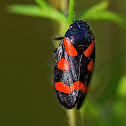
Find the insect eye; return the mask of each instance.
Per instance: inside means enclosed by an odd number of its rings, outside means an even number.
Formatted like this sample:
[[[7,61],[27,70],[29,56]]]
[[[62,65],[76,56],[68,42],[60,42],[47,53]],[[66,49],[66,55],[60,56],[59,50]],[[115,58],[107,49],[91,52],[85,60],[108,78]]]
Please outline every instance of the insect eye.
[[[68,28],[72,29],[73,27],[73,25],[69,25],[71,26]]]
[[[90,28],[87,24],[87,29],[91,29]]]

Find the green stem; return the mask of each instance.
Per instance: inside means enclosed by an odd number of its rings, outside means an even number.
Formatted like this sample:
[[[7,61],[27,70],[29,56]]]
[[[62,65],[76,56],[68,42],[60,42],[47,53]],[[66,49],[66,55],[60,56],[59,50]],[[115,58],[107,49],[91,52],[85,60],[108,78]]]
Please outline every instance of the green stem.
[[[73,16],[74,8],[75,0],[70,0],[69,7],[68,17],[70,24],[73,20]]]
[[[76,106],[74,109],[73,109],[68,110],[67,108],[66,113],[67,113],[69,126],[82,126],[81,119],[80,111],[76,109]]]
[[[76,126],[76,109],[74,109],[68,110],[67,108],[66,113],[67,113],[69,126]]]
[[[68,118],[68,122],[69,126],[81,126],[80,115],[79,111],[76,109],[76,107],[73,109],[69,109],[71,110],[66,109],[66,113]],[[75,0],[70,0],[69,7],[69,14],[68,19],[69,17],[69,22],[70,24],[73,20],[73,16],[74,6]],[[67,11],[68,4],[68,0],[60,0],[60,10],[64,12]],[[59,33],[62,37],[64,34],[64,28],[65,30],[67,26],[68,28],[68,24],[60,23],[59,28]]]

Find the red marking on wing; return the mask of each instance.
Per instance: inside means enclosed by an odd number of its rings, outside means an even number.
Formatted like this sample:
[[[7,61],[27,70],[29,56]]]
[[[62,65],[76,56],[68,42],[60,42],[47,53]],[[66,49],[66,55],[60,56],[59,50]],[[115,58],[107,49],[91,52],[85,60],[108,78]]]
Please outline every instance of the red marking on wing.
[[[62,82],[55,82],[55,86],[56,90],[64,93],[70,93],[75,90],[82,90],[83,93],[86,93],[88,89],[89,83],[87,86],[83,86],[85,85],[80,81],[76,81],[75,83],[74,81],[74,84],[70,86],[68,86]]]
[[[94,62],[93,64],[93,59],[91,60],[90,61],[87,67],[88,71],[92,71],[93,70],[93,66]]]
[[[70,64],[69,63],[66,59],[62,58],[60,58],[62,59],[58,62],[57,67],[62,70],[64,71],[69,69],[70,68]]]
[[[93,50],[94,46],[94,39],[93,41],[89,46],[84,53],[85,56],[88,57],[90,56]]]
[[[67,54],[74,57],[75,56],[79,55],[78,54],[75,48],[71,43],[65,36],[64,38],[64,43]]]

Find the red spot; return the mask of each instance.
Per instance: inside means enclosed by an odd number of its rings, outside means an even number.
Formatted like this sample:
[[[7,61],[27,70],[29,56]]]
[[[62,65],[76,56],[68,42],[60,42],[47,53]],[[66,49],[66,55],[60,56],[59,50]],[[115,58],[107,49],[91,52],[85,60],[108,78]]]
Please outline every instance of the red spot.
[[[74,81],[74,84],[70,86],[68,86],[62,82],[55,82],[55,86],[56,90],[64,93],[70,93],[75,90],[82,90],[83,93],[86,93],[88,89],[89,83],[87,86],[83,86],[85,85],[80,81],[76,81],[75,83]]]
[[[93,41],[89,46],[84,53],[85,56],[88,57],[90,56],[93,50],[94,46],[94,39]]]
[[[93,70],[93,66],[94,62],[93,64],[93,59],[91,60],[90,61],[87,67],[88,71],[92,71]]]
[[[70,67],[70,65],[68,61],[63,58],[60,58],[62,59],[58,62],[57,67],[62,70],[64,71],[69,69]]]
[[[88,89],[89,85],[88,83],[88,85],[84,87],[82,91],[84,92],[82,93],[86,93]]]
[[[67,54],[71,56],[77,56],[78,54],[75,48],[71,43],[65,36],[64,39],[64,43]]]

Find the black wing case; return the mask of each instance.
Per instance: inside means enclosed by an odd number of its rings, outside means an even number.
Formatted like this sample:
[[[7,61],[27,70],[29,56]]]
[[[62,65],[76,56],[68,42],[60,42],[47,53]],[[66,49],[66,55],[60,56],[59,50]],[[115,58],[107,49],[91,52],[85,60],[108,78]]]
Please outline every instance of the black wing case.
[[[88,88],[91,75],[92,72],[87,69],[87,67],[91,60],[94,60],[95,52],[95,47],[93,50],[92,54],[88,57],[87,57],[83,54],[79,54],[76,56],[72,56],[68,55],[64,47],[64,39],[63,39],[60,44],[57,50],[55,60],[55,64],[54,77],[56,94],[57,98],[63,107],[70,109],[74,107],[77,102],[77,109],[79,109],[86,95],[87,89]],[[65,64],[63,59],[65,59],[69,64],[69,69],[65,70],[61,67],[63,67],[62,64]],[[59,62],[61,62],[61,66],[58,66]],[[68,64],[65,65],[68,66]],[[66,68],[68,68],[67,66]]]
[[[59,92],[56,88],[56,86],[55,84],[56,94],[58,100],[61,104],[64,107],[69,109],[74,108],[74,107],[76,103],[78,94],[78,90],[71,90],[70,87],[71,86],[77,81],[79,77],[78,76],[79,71],[78,67],[79,69],[79,64],[78,64],[80,60],[78,57],[73,57],[67,54],[67,53],[64,47],[64,39],[63,39],[60,44],[57,50],[55,58],[54,76],[54,82],[56,82],[54,83],[59,82],[65,85],[66,85],[66,89],[61,89]],[[70,68],[67,70],[62,70],[57,67],[59,62],[63,58],[67,61],[68,61]],[[68,85],[68,89],[67,87]]]
[[[80,76],[79,80],[84,84],[85,88],[86,88],[84,92],[81,90],[80,89],[78,93],[77,104],[77,108],[78,110],[81,106],[83,102],[87,92],[89,85],[91,77],[94,64],[95,56],[95,43],[93,49],[93,50],[90,56],[88,57],[87,57],[84,55],[82,55],[81,63],[80,70]],[[88,66],[91,64],[89,63],[92,63],[89,70]]]

